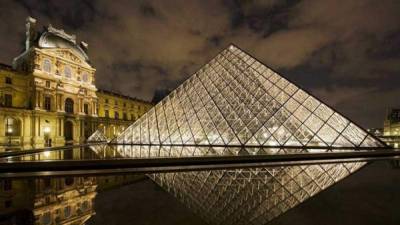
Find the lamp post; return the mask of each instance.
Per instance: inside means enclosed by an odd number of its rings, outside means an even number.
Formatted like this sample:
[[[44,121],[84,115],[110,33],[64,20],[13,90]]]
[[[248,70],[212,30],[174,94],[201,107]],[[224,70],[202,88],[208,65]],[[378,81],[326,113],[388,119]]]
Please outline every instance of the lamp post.
[[[8,141],[8,145],[12,146],[11,145],[11,138],[12,140],[11,136],[13,132],[13,128],[12,127],[8,127],[7,131]]]
[[[46,147],[50,147],[49,139],[49,135],[51,131],[50,127],[46,126],[45,128],[44,126],[43,132],[44,130],[45,141],[45,145]]]

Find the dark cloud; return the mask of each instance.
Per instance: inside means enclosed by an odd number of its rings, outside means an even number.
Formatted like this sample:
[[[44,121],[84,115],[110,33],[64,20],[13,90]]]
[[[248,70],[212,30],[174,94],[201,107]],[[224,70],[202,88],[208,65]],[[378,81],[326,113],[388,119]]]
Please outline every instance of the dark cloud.
[[[276,1],[263,1],[253,0],[249,1],[229,0],[225,0],[225,5],[230,9],[231,13],[231,24],[233,29],[235,29],[243,26],[248,28],[257,33],[261,33],[264,37],[270,34],[279,30],[287,29],[290,17],[289,13],[291,8],[299,2],[298,0]]]
[[[17,0],[17,2],[33,17],[37,16],[41,17],[43,15],[49,18],[50,21],[59,21],[65,28],[74,29],[79,29],[84,27],[89,24],[95,20],[99,13],[94,5],[96,3],[95,1],[85,0],[79,1],[75,0],[71,1],[51,1],[29,0]]]
[[[89,54],[96,70],[97,85],[102,88],[112,89],[151,101],[155,90],[172,89],[178,85],[229,43],[233,42],[276,70],[281,72],[362,125],[367,126],[381,126],[386,107],[399,105],[397,97],[400,93],[400,89],[397,84],[400,70],[400,2],[395,0],[374,1],[370,0],[339,1],[333,0],[289,0],[285,1],[271,0],[264,1],[258,0],[244,1],[228,0],[192,1],[174,0],[130,1],[126,0],[114,1],[99,0],[93,1],[1,1],[0,6],[0,18],[3,22],[0,32],[0,61],[8,63],[21,51],[24,35],[24,20],[29,15],[35,16],[42,25],[46,25],[50,22],[57,27],[63,27],[67,32],[77,34],[78,38],[89,43]]]
[[[141,7],[140,5],[140,10],[142,14],[146,16],[155,17],[157,14],[155,9],[151,4],[144,2],[146,3],[142,3]]]

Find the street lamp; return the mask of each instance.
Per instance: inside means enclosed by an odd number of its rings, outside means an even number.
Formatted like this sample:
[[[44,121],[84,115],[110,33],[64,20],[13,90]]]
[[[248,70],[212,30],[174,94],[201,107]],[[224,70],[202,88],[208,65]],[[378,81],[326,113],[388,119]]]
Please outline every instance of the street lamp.
[[[50,127],[46,126],[45,128],[44,126],[43,132],[44,130],[45,142],[47,143],[45,143],[47,147],[50,147],[49,139],[49,135],[51,130]]]
[[[8,127],[7,132],[8,140],[8,144],[11,145],[11,137],[13,132],[13,128],[12,127]]]
[[[44,127],[44,132],[45,134],[49,134],[51,130],[50,131],[50,127]]]
[[[48,158],[50,155],[50,151],[45,151],[44,154],[45,158]]]

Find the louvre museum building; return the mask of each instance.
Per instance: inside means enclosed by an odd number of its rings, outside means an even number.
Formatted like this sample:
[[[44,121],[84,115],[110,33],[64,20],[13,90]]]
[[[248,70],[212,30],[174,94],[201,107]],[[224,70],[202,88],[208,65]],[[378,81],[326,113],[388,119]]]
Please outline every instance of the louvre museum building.
[[[50,25],[39,32],[36,28],[36,19],[28,18],[26,22],[26,38],[24,51],[12,61],[12,65],[0,64],[0,145],[7,146],[31,146],[35,147],[52,146],[58,146],[84,142],[95,130],[100,129],[111,139],[127,127],[130,123],[138,118],[151,107],[150,103],[141,100],[107,91],[97,89],[95,83],[95,71],[90,62],[87,52],[88,45],[84,42],[77,43],[75,35],[70,35],[61,30],[55,28]]]

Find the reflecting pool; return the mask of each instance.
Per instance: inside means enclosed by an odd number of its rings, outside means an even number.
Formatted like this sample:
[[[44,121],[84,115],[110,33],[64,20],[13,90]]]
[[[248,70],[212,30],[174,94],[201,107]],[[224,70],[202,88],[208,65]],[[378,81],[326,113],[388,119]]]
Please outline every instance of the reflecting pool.
[[[357,224],[376,224],[380,222],[387,224],[398,224],[400,217],[397,212],[400,195],[398,188],[400,184],[400,171],[389,159],[370,163],[358,159],[353,162],[334,161],[334,162],[263,166],[259,164],[247,168],[214,168],[172,172],[132,173],[127,172],[105,175],[100,173],[87,175],[48,175],[0,178],[0,225],[7,224],[186,224],[246,224],[247,218],[255,218],[251,224],[348,224],[357,220]],[[28,154],[16,154],[1,157],[0,164],[5,165],[24,163],[44,163],[51,162],[56,166],[74,162],[83,163],[89,161],[99,163],[126,160],[175,160],[188,157],[202,160],[218,158],[227,159],[234,157],[246,159],[251,158],[267,160],[288,155],[298,157],[311,154],[324,156],[339,153],[349,153],[349,149],[340,149],[253,148],[136,146],[128,145],[91,145],[87,146],[58,149],[39,149]],[[338,181],[356,171],[358,171],[342,181]],[[261,222],[257,218],[266,220]],[[265,218],[271,218],[268,222]]]

